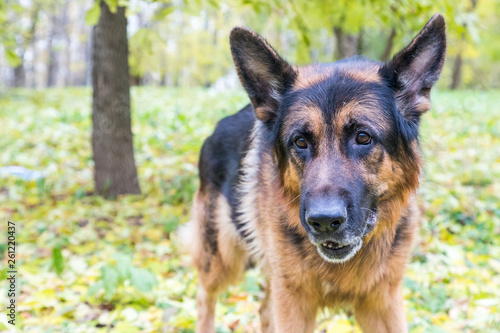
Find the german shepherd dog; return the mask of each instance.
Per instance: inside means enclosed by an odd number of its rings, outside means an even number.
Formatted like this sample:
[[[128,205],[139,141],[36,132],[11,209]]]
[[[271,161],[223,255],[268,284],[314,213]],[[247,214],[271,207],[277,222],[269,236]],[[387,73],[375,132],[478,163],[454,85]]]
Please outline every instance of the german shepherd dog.
[[[430,109],[430,89],[439,77],[445,59],[446,47],[445,20],[438,14],[433,16],[411,43],[385,64],[356,57],[332,63],[298,67],[288,64],[261,36],[243,27],[235,27],[230,34],[230,47],[240,80],[252,104],[219,122],[214,132],[203,144],[199,164],[200,185],[194,199],[192,221],[189,225],[190,250],[199,274],[197,333],[215,333],[214,318],[217,294],[239,279],[250,262],[258,262],[266,279],[265,295],[260,311],[262,332],[314,332],[316,313],[323,307],[351,307],[363,332],[407,332],[401,287],[403,272],[419,228],[415,192],[418,186],[421,163],[418,133],[421,114]]]

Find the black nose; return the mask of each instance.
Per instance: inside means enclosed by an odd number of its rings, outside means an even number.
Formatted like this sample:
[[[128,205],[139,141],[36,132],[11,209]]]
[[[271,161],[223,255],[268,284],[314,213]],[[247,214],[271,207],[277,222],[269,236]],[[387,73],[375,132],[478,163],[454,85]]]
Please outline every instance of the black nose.
[[[318,232],[322,232],[335,231],[339,229],[342,224],[346,221],[346,210],[344,204],[336,203],[338,204],[322,205],[312,205],[306,212],[306,221],[314,230]]]

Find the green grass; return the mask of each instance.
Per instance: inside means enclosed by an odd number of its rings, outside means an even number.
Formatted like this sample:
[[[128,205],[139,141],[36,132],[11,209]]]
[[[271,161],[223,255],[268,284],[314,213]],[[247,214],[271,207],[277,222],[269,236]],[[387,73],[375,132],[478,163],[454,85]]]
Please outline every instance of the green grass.
[[[220,118],[236,111],[248,102],[242,91],[187,90],[152,88],[133,88],[133,131],[142,195],[121,197],[111,202],[93,195],[92,172],[93,164],[90,145],[91,123],[91,95],[89,89],[13,90],[0,93],[0,166],[17,165],[43,172],[47,177],[38,181],[24,181],[14,176],[0,178],[0,250],[5,263],[7,220],[17,221],[18,267],[21,278],[16,327],[25,332],[193,332],[195,321],[196,274],[189,264],[189,258],[180,251],[175,233],[177,226],[188,220],[191,200],[198,183],[196,166],[199,148]],[[500,92],[457,91],[433,93],[433,110],[424,116],[421,132],[425,163],[419,194],[423,225],[421,238],[405,274],[404,293],[411,332],[495,332],[500,330],[500,135]],[[217,325],[220,332],[255,332],[259,326],[258,313],[261,277],[257,271],[251,270],[242,283],[221,296],[217,309]],[[320,315],[318,329],[330,332],[353,331],[353,319],[344,314],[326,312]],[[6,289],[6,267],[0,265],[0,289]],[[0,315],[0,331],[10,326]]]

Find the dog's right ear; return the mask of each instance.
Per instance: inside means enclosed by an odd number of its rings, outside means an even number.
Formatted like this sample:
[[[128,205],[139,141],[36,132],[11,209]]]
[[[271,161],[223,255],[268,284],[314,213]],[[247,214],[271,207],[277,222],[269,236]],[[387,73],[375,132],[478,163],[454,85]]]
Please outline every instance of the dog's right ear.
[[[234,27],[230,34],[230,47],[238,75],[242,84],[251,100],[254,107],[257,118],[267,123],[272,123],[276,119],[278,107],[282,97],[288,87],[290,87],[296,77],[296,73],[292,66],[282,59],[266,40],[249,29],[242,27]]]
[[[405,119],[415,126],[418,126],[422,114],[430,109],[431,105],[430,98],[430,91],[432,87],[438,79],[444,64],[446,53],[446,24],[443,16],[437,13],[429,20],[420,32],[412,41],[409,45],[395,55],[392,60],[383,66],[381,70],[383,76],[387,78],[395,92],[396,104]]]

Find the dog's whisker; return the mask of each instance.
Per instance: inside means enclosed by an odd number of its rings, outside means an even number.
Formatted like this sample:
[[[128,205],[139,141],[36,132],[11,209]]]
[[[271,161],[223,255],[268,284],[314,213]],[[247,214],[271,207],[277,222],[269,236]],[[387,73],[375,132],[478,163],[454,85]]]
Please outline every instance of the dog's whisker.
[[[278,208],[282,208],[287,206],[293,202],[294,201],[301,196],[300,194],[297,196],[289,202],[286,204],[281,206],[275,207]]]

